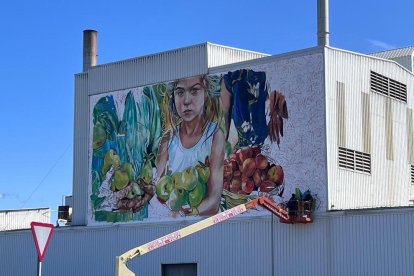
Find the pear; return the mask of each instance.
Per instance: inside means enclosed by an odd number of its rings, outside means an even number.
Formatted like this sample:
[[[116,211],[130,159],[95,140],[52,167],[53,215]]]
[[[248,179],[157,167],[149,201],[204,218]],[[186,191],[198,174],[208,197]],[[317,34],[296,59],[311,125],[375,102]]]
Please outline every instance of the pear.
[[[105,129],[102,125],[98,124],[94,126],[93,131],[93,143],[92,145],[93,149],[96,149],[102,146],[105,142],[107,138],[107,134]]]
[[[104,162],[102,167],[101,170],[102,174],[105,175],[107,173],[111,166],[113,166],[114,170],[116,170],[119,168],[120,162],[120,158],[118,154],[112,149],[109,149],[105,154],[104,158]]]
[[[138,184],[134,182],[132,187],[132,191],[134,194],[135,195],[140,195],[140,196],[144,195],[145,192],[143,190]]]
[[[121,190],[127,186],[129,182],[129,178],[127,173],[126,172],[121,170],[117,170],[114,174],[112,184],[115,188],[115,190]]]
[[[210,173],[209,167],[201,166],[203,165],[199,164],[195,167],[196,169],[198,174],[198,178],[199,182],[204,183],[204,184],[207,183]]]
[[[151,183],[151,182],[153,178],[153,174],[152,165],[150,160],[147,160],[141,170],[139,176],[141,178],[148,184]]]
[[[129,179],[134,179],[135,177],[135,171],[132,164],[128,162],[126,162],[121,165],[121,170],[125,171],[128,175]]]

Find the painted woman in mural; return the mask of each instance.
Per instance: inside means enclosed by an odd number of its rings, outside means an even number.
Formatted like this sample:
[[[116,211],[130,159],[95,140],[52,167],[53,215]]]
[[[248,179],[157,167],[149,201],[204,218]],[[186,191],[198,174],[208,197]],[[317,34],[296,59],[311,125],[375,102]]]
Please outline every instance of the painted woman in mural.
[[[223,164],[225,149],[225,136],[223,122],[222,110],[219,97],[213,95],[210,77],[202,75],[178,80],[172,83],[172,87],[168,94],[168,111],[164,113],[164,126],[166,130],[161,140],[156,159],[156,165],[157,173],[160,178],[156,185],[156,192],[158,200],[167,204],[172,211],[183,212],[188,215],[211,215],[217,213],[219,209],[223,185]]]

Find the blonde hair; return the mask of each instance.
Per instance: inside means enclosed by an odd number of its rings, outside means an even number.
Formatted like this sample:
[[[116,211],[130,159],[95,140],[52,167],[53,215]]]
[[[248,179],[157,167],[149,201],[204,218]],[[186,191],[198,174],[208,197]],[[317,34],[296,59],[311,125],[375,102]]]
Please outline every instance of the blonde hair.
[[[215,76],[210,77],[205,74],[199,75],[200,83],[204,89],[204,114],[205,122],[202,129],[204,131],[208,125],[212,122],[217,123],[216,128],[220,129],[226,134],[224,122],[224,113],[220,97],[220,93],[217,93],[217,77]],[[164,125],[164,131],[168,131],[172,130],[175,135],[178,131],[178,127],[182,121],[181,117],[179,116],[175,106],[174,95],[174,90],[181,79],[179,79],[172,82],[168,85],[167,93],[165,94],[162,109]]]

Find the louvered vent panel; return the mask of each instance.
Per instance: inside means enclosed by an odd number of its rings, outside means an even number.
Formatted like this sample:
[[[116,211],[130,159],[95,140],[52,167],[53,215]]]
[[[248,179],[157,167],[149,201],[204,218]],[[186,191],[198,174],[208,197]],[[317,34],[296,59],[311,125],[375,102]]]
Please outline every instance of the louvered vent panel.
[[[414,185],[414,165],[411,165],[411,181]]]
[[[371,172],[371,159],[370,154],[365,153],[341,147],[339,147],[338,155],[339,157],[339,167],[342,168],[356,171],[370,174]]]
[[[364,153],[356,151],[355,152],[355,170],[362,172],[369,173],[371,173],[371,159],[369,154]]]
[[[394,80],[390,79],[389,83],[389,87],[390,97],[406,102],[407,102],[407,87],[406,85]]]
[[[384,76],[375,72],[371,71],[370,80],[371,87],[371,91],[374,92],[379,93],[404,102],[407,102],[407,85],[397,81]]]
[[[339,147],[339,167],[349,169],[354,170],[355,163],[354,158],[354,151],[352,150],[341,147]]]
[[[373,91],[381,94],[388,95],[388,78],[379,74],[375,72],[371,71],[371,90]]]

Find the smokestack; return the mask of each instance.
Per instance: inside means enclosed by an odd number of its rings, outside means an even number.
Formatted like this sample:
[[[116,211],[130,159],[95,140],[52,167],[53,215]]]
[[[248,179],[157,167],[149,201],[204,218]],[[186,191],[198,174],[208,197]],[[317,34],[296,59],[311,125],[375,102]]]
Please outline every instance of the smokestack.
[[[328,0],[317,0],[317,19],[318,31],[317,35],[318,39],[318,46],[329,46],[329,9]]]
[[[84,30],[83,33],[83,71],[86,71],[97,64],[97,31],[93,30]]]

